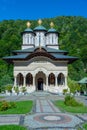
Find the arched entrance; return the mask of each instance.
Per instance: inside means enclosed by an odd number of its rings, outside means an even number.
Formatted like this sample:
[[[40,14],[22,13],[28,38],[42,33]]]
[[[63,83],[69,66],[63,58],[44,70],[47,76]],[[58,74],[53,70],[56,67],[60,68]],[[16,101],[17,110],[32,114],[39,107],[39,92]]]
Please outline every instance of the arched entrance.
[[[37,89],[39,90],[43,90],[43,78],[38,78],[38,79],[37,83],[38,81]]]
[[[43,90],[44,90],[44,89],[46,85],[46,78],[45,74],[41,71],[39,71],[36,75],[35,79],[36,91]]]

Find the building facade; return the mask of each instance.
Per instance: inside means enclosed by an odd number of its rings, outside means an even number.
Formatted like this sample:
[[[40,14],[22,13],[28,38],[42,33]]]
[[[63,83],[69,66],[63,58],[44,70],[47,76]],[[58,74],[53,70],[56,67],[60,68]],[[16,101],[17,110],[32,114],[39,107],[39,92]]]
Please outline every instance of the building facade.
[[[13,56],[5,57],[3,59],[10,63],[13,63],[14,65],[14,85],[15,87],[18,86],[20,91],[22,86],[26,87],[28,93],[35,91],[47,91],[55,93],[63,93],[64,88],[65,89],[69,90],[67,83],[68,71],[68,64],[72,63],[73,62],[78,59],[75,57],[70,56],[66,55],[69,53],[67,51],[61,50],[59,48],[58,42],[59,34],[53,27],[53,23],[51,22],[50,26],[51,26],[49,30],[47,30],[43,25],[42,27],[42,22],[40,19],[38,22],[39,25],[32,30],[30,27],[30,23],[28,21],[27,25],[27,29],[26,29],[21,33],[23,41],[22,45],[22,49],[20,50],[13,51],[14,55]]]

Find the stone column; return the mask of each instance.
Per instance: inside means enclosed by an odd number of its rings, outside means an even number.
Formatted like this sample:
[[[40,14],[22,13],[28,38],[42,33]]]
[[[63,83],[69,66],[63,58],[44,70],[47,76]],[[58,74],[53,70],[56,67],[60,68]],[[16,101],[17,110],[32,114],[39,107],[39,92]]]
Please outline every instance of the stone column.
[[[14,86],[17,86],[17,78],[18,77],[14,76]]]
[[[23,85],[25,88],[26,84],[26,76],[24,76],[24,81]]]
[[[48,74],[46,77],[46,91],[48,87]]]
[[[35,86],[35,76],[33,76],[33,86]]]
[[[32,86],[35,92],[36,89],[35,84],[35,75],[33,75],[33,86]]]
[[[65,87],[67,87],[67,76],[65,76]]]
[[[57,79],[57,75],[55,75],[55,86],[57,87],[58,86]]]

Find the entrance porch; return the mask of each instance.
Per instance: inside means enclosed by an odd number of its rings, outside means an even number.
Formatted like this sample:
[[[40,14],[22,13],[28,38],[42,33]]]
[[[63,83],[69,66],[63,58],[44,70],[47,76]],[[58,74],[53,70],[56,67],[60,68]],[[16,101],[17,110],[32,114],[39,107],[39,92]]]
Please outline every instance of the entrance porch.
[[[47,91],[55,93],[63,93],[63,89],[68,89],[67,82],[67,76],[62,73],[62,72],[57,74],[53,72],[47,73],[46,73],[43,71],[40,71],[36,72],[36,74],[30,73],[25,74],[27,75],[23,75],[23,73],[19,73],[15,76],[14,85],[15,87],[18,86],[20,90],[21,87],[26,87],[27,91],[27,92],[31,93],[29,92],[38,91]]]

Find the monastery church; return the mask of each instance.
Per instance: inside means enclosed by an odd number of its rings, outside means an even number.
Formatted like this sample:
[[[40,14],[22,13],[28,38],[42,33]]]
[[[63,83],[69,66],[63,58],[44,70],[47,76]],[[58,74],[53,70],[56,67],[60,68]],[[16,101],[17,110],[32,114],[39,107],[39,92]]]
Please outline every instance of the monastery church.
[[[21,34],[23,41],[22,45],[22,49],[13,51],[13,56],[4,57],[3,59],[10,63],[14,65],[14,73],[13,71],[14,77],[14,85],[15,87],[18,86],[20,91],[22,86],[26,87],[27,92],[30,93],[36,91],[45,91],[55,93],[63,93],[64,88],[69,90],[67,83],[68,69],[68,64],[70,64],[76,60],[78,59],[75,57],[70,56],[66,55],[69,53],[67,51],[61,50],[59,48],[58,37],[59,39],[59,34],[55,28],[54,30],[54,25],[51,21],[50,28],[48,31],[43,25],[42,27],[42,22],[40,19],[38,22],[38,26],[36,27],[32,30],[30,27],[30,22],[27,23],[27,29],[24,30]]]

